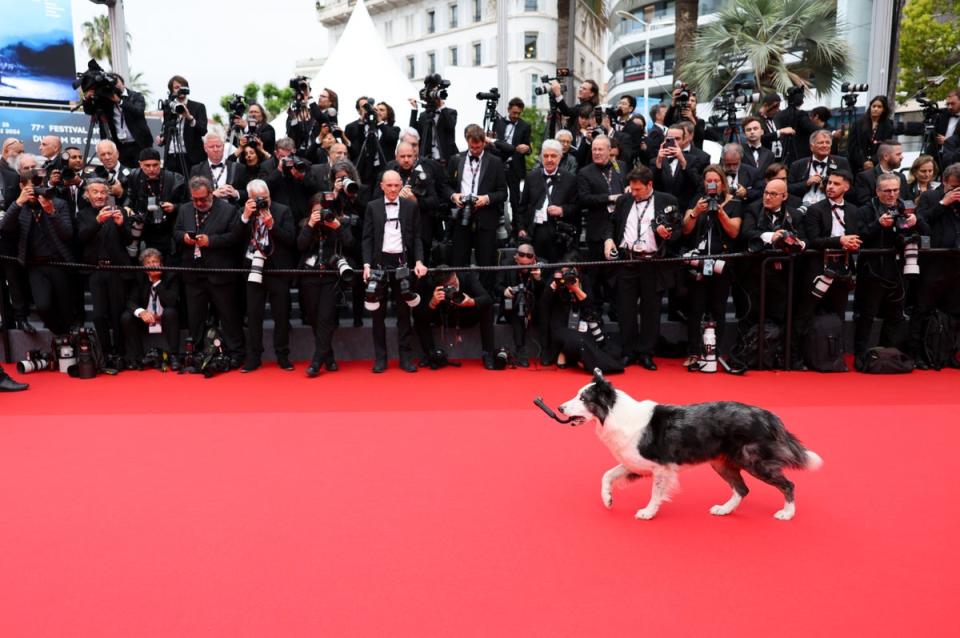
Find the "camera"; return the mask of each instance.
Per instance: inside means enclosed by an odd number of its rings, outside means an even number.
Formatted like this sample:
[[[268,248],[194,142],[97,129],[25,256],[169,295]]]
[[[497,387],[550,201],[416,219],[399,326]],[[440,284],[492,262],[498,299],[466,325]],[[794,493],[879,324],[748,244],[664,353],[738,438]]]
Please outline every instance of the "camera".
[[[550,93],[550,89],[549,84],[553,81],[560,82],[562,78],[570,77],[570,69],[565,67],[557,67],[555,76],[541,75],[539,79],[543,86],[539,86],[534,89],[535,95],[544,95]],[[565,86],[561,83],[561,92],[565,92]]]
[[[517,368],[517,358],[512,352],[501,346],[495,353],[493,359],[493,370],[503,370],[508,367],[513,368]]]
[[[708,204],[708,212],[712,214],[717,214],[719,207],[718,195],[719,193],[719,187],[717,183],[709,183],[705,185],[705,192]]]
[[[344,177],[341,182],[344,192],[349,195],[354,196],[358,194],[360,187],[358,183],[348,177]]]
[[[458,305],[464,302],[466,296],[458,287],[450,284],[448,284],[443,286],[443,291],[445,300],[453,304]]]
[[[476,95],[476,99],[479,100],[498,101],[500,97],[499,89],[497,87],[493,87],[487,92],[478,92]]]
[[[294,93],[294,98],[289,108],[295,111],[299,111],[307,108],[306,97],[310,89],[309,79],[304,76],[297,76],[289,80],[288,86]]]
[[[783,233],[774,243],[774,248],[789,253],[797,253],[802,251],[803,247],[800,239],[798,235],[795,231],[788,229],[783,229]]]
[[[672,231],[679,227],[682,222],[683,214],[677,206],[666,206],[662,211],[657,212],[655,216],[655,226],[663,226]]]
[[[39,167],[31,170],[30,177],[30,184],[33,188],[36,196],[51,199],[53,188],[47,185],[47,169]]]
[[[396,269],[394,273],[395,278],[400,286],[400,297],[408,306],[412,308],[418,305],[420,301],[420,297],[415,290],[411,277],[411,272],[408,266],[401,266]]]
[[[269,201],[264,197],[260,196],[255,199],[256,210],[259,211],[269,210]]]
[[[247,105],[245,99],[242,95],[234,94],[230,100],[227,109],[232,118],[243,118],[247,108]]]
[[[355,272],[345,258],[340,255],[334,254],[328,259],[328,267],[337,271],[342,281],[348,285],[353,283]]]
[[[450,81],[442,78],[440,74],[434,73],[426,76],[424,80],[424,85],[419,92],[419,96],[425,110],[431,111],[436,109],[438,101],[447,99],[448,94],[447,89],[450,85]]]
[[[289,174],[292,168],[301,173],[305,173],[308,169],[308,165],[306,161],[299,157],[294,155],[290,155],[280,159],[281,172],[285,174]]]
[[[805,95],[805,86],[792,86],[787,89],[785,94],[788,107],[798,108],[803,104]]]
[[[175,92],[171,92],[168,96],[166,101],[161,103],[161,108],[176,115],[182,115],[187,112],[185,104],[179,101],[179,98],[188,96],[190,93],[190,87],[182,86]]]
[[[676,81],[674,87],[675,89],[679,89],[679,92],[673,101],[673,106],[681,112],[690,109],[690,95],[691,95],[686,83],[680,81]]]
[[[224,353],[222,339],[218,328],[214,325],[210,325],[207,329],[204,338],[204,346],[199,359],[199,366],[196,367],[195,372],[202,373],[205,378],[211,378],[216,372],[228,372],[231,368],[230,358]]]
[[[462,207],[459,211],[460,222],[462,226],[469,226],[472,220],[474,214],[477,201],[477,196],[468,194],[461,197],[461,201]]]
[[[52,353],[38,350],[30,350],[25,355],[25,359],[17,363],[16,367],[19,374],[28,374],[41,371],[53,371],[56,367],[56,363]]]
[[[851,283],[854,281],[854,276],[849,264],[850,257],[846,252],[842,257],[836,255],[824,254],[824,266],[823,273],[815,278],[812,293],[815,297],[820,298],[824,296],[835,281]]]
[[[513,311],[516,307],[516,312],[519,317],[525,318],[531,313],[533,305],[533,289],[522,279],[518,284],[509,288],[513,292],[513,297],[504,297],[504,302],[503,309],[506,311]]]
[[[88,115],[95,115],[113,111],[115,105],[113,98],[122,94],[117,87],[118,76],[103,70],[95,60],[90,60],[86,71],[78,74],[72,84],[74,89],[79,89],[83,95],[82,102],[83,112]],[[86,95],[92,91],[90,98]]]
[[[570,269],[566,269],[561,272],[561,281],[563,285],[567,286],[571,286],[575,285],[578,281],[578,275],[576,270]]]
[[[841,86],[841,92],[846,93],[860,93],[867,92],[869,88],[868,84],[859,84],[847,82],[843,82]]]
[[[722,275],[725,268],[725,261],[721,259],[715,259],[707,255],[703,255],[700,250],[705,247],[701,244],[699,248],[683,253],[684,262],[689,268],[696,281],[700,281],[704,277],[709,277],[715,275]]]
[[[247,281],[251,283],[262,284],[263,280],[263,270],[265,262],[265,257],[259,251],[255,251],[252,256],[251,261],[251,269]]]
[[[380,290],[384,281],[384,272],[381,270],[371,270],[370,276],[367,282],[364,295],[364,307],[369,311],[375,311],[379,309],[380,305]]]

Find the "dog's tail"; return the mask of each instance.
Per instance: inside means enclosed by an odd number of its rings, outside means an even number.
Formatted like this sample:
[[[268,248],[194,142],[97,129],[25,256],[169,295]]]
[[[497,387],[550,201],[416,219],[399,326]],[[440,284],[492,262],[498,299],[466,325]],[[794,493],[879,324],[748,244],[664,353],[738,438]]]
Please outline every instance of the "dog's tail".
[[[815,471],[820,469],[823,464],[822,458],[814,452],[808,449],[794,436],[784,428],[781,429],[780,441],[784,449],[779,455],[783,460],[785,466],[800,469]]]
[[[812,471],[817,471],[823,466],[823,459],[818,454],[808,449],[805,450],[806,462],[804,469]]]

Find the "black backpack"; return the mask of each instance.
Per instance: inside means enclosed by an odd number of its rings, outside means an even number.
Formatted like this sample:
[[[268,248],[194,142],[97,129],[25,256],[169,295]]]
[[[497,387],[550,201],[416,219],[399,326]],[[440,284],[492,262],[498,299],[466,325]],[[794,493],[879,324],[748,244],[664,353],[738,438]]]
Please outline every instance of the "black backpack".
[[[886,347],[875,347],[868,350],[863,357],[862,372],[873,374],[900,374],[912,372],[914,368],[914,361],[899,349]]]
[[[762,365],[762,369],[775,369],[784,367],[784,355],[783,332],[778,325],[771,323],[766,323],[762,334],[765,340]],[[752,369],[761,369],[758,360],[758,344],[761,333],[758,325],[752,325],[742,337],[732,353],[732,359]]]
[[[950,360],[955,359],[957,347],[957,327],[951,317],[940,310],[936,310],[929,318],[925,327],[923,341],[924,358],[931,368],[939,370],[946,366]]]
[[[804,341],[804,352],[806,365],[809,369],[822,372],[847,372],[848,368],[843,358],[843,340],[842,336],[843,324],[841,317],[835,314],[826,314],[815,317]]]

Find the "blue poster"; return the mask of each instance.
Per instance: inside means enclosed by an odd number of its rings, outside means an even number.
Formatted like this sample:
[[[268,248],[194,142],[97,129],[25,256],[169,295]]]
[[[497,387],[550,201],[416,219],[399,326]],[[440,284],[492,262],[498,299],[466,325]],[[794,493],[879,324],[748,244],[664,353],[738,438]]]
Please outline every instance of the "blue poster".
[[[71,8],[71,0],[17,0],[4,3],[0,25],[0,99],[21,101],[66,102],[76,98],[77,92],[71,85],[76,76]]]
[[[24,142],[25,152],[35,154],[39,153],[39,142],[42,137],[48,135],[56,135],[60,137],[64,146],[76,146],[82,149],[86,139],[91,118],[80,111],[74,112],[48,109],[0,107],[0,141],[11,136]],[[155,137],[159,132],[162,123],[159,118],[148,117],[147,122]],[[94,126],[91,149],[100,139],[98,127]]]

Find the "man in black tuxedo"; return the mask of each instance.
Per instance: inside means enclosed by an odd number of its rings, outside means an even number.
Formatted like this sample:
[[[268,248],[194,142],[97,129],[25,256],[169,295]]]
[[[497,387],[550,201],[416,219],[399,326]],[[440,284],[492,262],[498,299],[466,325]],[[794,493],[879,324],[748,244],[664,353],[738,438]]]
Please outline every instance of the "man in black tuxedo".
[[[742,125],[747,144],[744,150],[743,162],[757,169],[762,177],[769,165],[775,162],[774,154],[767,147],[762,144],[763,132],[763,122],[757,117],[753,116],[749,116],[743,120]]]
[[[456,142],[457,110],[446,107],[443,100],[438,98],[430,108],[417,116],[416,102],[413,102],[415,108],[411,111],[410,126],[418,130],[420,137],[420,157],[427,157],[439,162],[445,167],[451,157],[459,153]]]
[[[130,265],[131,261],[126,249],[131,239],[126,215],[122,209],[108,204],[109,190],[107,183],[101,179],[87,180],[84,196],[86,202],[78,217],[78,239],[83,249],[83,262],[93,266]],[[127,288],[132,279],[131,274],[117,271],[96,269],[89,276],[89,286],[93,303],[93,322],[105,355],[119,358],[122,354],[121,318],[127,295]]]
[[[613,166],[610,160],[610,139],[606,136],[599,136],[591,143],[591,152],[592,162],[579,171],[577,177],[578,199],[584,213],[583,221],[586,229],[587,259],[591,261],[602,259],[608,223],[617,200],[625,191],[628,185],[625,176]]]
[[[188,100],[189,86],[185,78],[175,75],[168,81],[169,99],[170,104],[164,109],[163,132],[156,142],[165,149],[164,164],[166,169],[188,177],[190,167],[204,160],[205,154],[203,148],[203,137],[207,132],[207,115],[205,104]]]
[[[271,192],[272,200],[290,207],[298,224],[308,215],[310,198],[317,192],[333,189],[330,167],[340,159],[346,159],[346,146],[337,143],[331,148],[330,165],[311,166],[309,162],[296,155],[295,142],[290,138],[282,138],[277,141],[274,156],[263,162],[260,168],[260,178],[267,182]],[[256,177],[247,173],[248,180]]]
[[[775,118],[780,111],[781,99],[779,95],[775,93],[765,95],[756,116],[762,124],[763,132],[761,140],[763,146],[772,152],[774,158],[773,162],[782,163],[786,161],[784,150],[784,145],[788,143],[793,145],[796,132],[792,126],[778,127]]]
[[[525,157],[531,152],[530,140],[531,132],[529,124],[520,117],[525,107],[524,103],[518,96],[508,101],[507,118],[497,118],[494,124],[495,138],[488,138],[487,143],[492,145],[504,165],[506,181],[509,190],[510,204],[515,219],[518,215],[520,198],[520,184],[523,180],[526,173]]]
[[[210,271],[218,269],[238,267],[237,259],[238,247],[243,241],[245,229],[235,208],[225,200],[214,198],[212,183],[203,176],[190,178],[189,186],[191,201],[181,206],[173,234],[175,245],[180,249],[180,265]],[[222,325],[225,351],[235,367],[239,367],[244,356],[244,339],[241,318],[238,311],[236,274],[228,273],[204,272],[183,273],[189,331],[196,344],[201,344],[211,303],[216,310]]]
[[[400,142],[396,149],[396,159],[387,164],[388,170],[396,171],[401,177],[403,187],[400,192],[400,197],[416,203],[419,209],[423,248],[425,260],[429,259],[435,234],[438,230],[437,212],[440,204],[440,197],[437,191],[438,185],[434,178],[434,173],[427,166],[428,158],[419,158],[416,147],[407,142]],[[383,193],[378,187],[373,193],[372,199],[383,198]],[[445,177],[441,172],[441,180]]]
[[[114,204],[121,205],[125,203],[129,180],[134,164],[128,165],[121,164],[119,151],[115,143],[110,140],[101,140],[96,147],[96,153],[104,172],[101,176],[108,184],[109,194],[113,199]]]
[[[635,361],[647,370],[657,370],[653,355],[660,332],[661,303],[663,291],[670,283],[675,271],[673,266],[655,263],[652,259],[658,256],[666,256],[679,242],[681,235],[679,229],[675,232],[656,221],[659,215],[678,210],[678,199],[667,193],[654,191],[653,175],[648,167],[641,165],[632,170],[628,176],[630,193],[622,195],[616,202],[612,217],[608,217],[604,230],[604,255],[606,259],[622,259],[629,264],[617,270],[617,303],[625,366]],[[638,299],[641,303],[641,323],[638,337],[637,308]]]
[[[154,248],[166,255],[178,250],[172,243],[174,225],[180,205],[187,199],[186,189],[184,179],[180,174],[161,167],[159,150],[151,148],[142,151],[140,155],[140,169],[132,173],[128,182],[128,193],[126,204],[136,213],[145,217],[140,229],[142,242],[145,247]],[[131,227],[134,237],[138,231],[136,223]]]
[[[881,174],[893,174],[899,177],[901,185],[901,199],[909,199],[909,187],[903,174],[896,171],[901,167],[903,154],[901,145],[898,141],[889,140],[883,142],[879,145],[877,153],[878,161],[877,165],[869,169],[862,171],[856,175],[853,197],[854,203],[860,206],[867,204],[872,198],[876,190],[876,179]]]
[[[465,153],[450,158],[447,168],[446,196],[440,199],[452,202],[457,209],[453,215],[453,266],[469,265],[471,252],[475,249],[477,265],[492,266],[496,264],[497,239],[496,234],[503,211],[503,205],[507,198],[507,187],[502,162],[493,153],[485,151],[486,139],[484,131],[478,124],[467,125],[464,135],[469,149]],[[488,291],[492,291],[495,283],[495,273],[489,272],[481,275],[481,281]],[[464,206],[464,199],[467,195],[476,198],[471,210]]]
[[[247,185],[248,197],[241,212],[240,221],[247,244],[245,265],[252,267],[246,282],[246,311],[248,330],[245,362],[240,372],[251,372],[260,367],[263,348],[263,321],[266,304],[269,299],[274,322],[273,344],[279,367],[290,372],[295,368],[289,360],[290,297],[291,277],[266,274],[272,270],[294,269],[297,265],[296,230],[293,215],[289,207],[271,201],[269,188],[263,180],[255,179]]]
[[[513,260],[515,265],[527,267],[516,270],[503,270],[498,274],[497,289],[497,298],[501,300],[500,305],[501,314],[510,325],[517,354],[517,365],[521,367],[529,367],[529,360],[524,351],[527,340],[527,334],[531,326],[536,323],[540,326],[540,334],[548,334],[548,318],[539,306],[546,282],[537,256],[532,245],[525,242],[517,246]]]
[[[345,135],[349,141],[349,156],[351,161],[357,168],[362,179],[367,182],[372,182],[376,176],[383,171],[387,162],[394,159],[397,140],[397,132],[385,122],[381,121],[374,105],[374,99],[367,97],[359,97],[355,105],[359,118],[347,124],[344,130]]]
[[[943,156],[946,150],[945,145],[952,140],[954,144],[960,139],[960,89],[955,88],[948,93],[946,99],[946,108],[941,111],[935,123],[936,141]],[[951,163],[950,159],[957,160],[952,157],[941,157],[941,166],[946,167]],[[955,152],[955,146],[950,151]]]
[[[744,150],[740,144],[732,143],[724,146],[722,152],[722,164],[730,192],[734,197],[740,201],[742,206],[748,206],[760,200],[765,183],[760,172],[755,168],[743,162]]]
[[[550,83],[550,98],[551,106],[556,108],[562,116],[569,118],[574,117],[586,107],[592,112],[593,108],[599,104],[599,85],[593,80],[589,79],[583,81],[578,88],[577,98],[578,100],[577,104],[572,107],[567,104],[563,98],[563,92],[560,84],[555,80]]]
[[[480,283],[476,273],[434,272],[430,282],[421,285],[421,296],[424,300],[415,310],[416,319],[415,325],[424,355],[421,366],[436,369],[448,359],[446,353],[436,347],[433,336],[433,325],[439,325],[458,331],[463,327],[477,325],[480,331],[483,365],[488,370],[494,369],[493,357],[495,348],[493,302],[491,297]],[[451,288],[457,291],[448,296]]]
[[[645,134],[643,127],[635,122],[633,113],[636,107],[636,98],[631,95],[625,95],[618,100],[616,108],[616,118],[611,119],[611,134],[621,147],[621,160],[625,167],[631,167],[637,162],[647,162],[643,150]]]
[[[575,247],[579,238],[579,223],[578,179],[576,175],[561,170],[559,166],[562,156],[562,145],[557,140],[545,140],[542,145],[540,165],[533,168],[527,176],[519,204],[517,224],[519,236],[525,241],[531,241],[537,255],[548,262],[558,261],[569,249]]]
[[[832,143],[832,136],[830,131],[822,129],[810,134],[809,143],[811,156],[794,161],[789,167],[788,176],[788,188],[790,193],[801,198],[803,204],[807,207],[827,197],[824,191],[826,180],[830,173],[839,170],[851,171],[847,158],[830,154]]]
[[[237,206],[242,204],[246,198],[246,186],[247,182],[257,176],[248,177],[245,165],[240,162],[226,162],[224,156],[224,141],[217,132],[211,132],[204,135],[203,142],[206,159],[191,168],[190,177],[202,176],[210,180],[214,188],[213,195],[217,198],[224,198],[233,205]]]
[[[862,368],[863,358],[868,348],[875,317],[883,316],[883,323],[880,338],[880,345],[896,347],[901,345],[901,328],[904,322],[905,276],[901,255],[893,254],[868,255],[860,256],[855,297],[856,312],[854,344],[855,364],[858,371]],[[901,253],[904,237],[917,232],[922,235],[929,235],[929,227],[925,219],[919,217],[911,210],[906,210],[900,197],[900,182],[896,175],[883,174],[877,178],[876,197],[858,210],[858,225],[863,249],[880,248],[893,248]]]
[[[930,365],[923,353],[923,336],[931,316],[937,308],[952,316],[954,322],[960,321],[960,255],[955,253],[921,255],[920,274],[917,298],[917,308],[911,316],[910,326],[911,344],[910,350],[915,359],[918,368],[924,369]],[[929,225],[932,248],[960,249],[960,163],[955,163],[945,168],[941,176],[941,186],[922,195],[917,208],[917,215]],[[952,367],[960,366],[955,357],[947,362]]]
[[[125,341],[124,349],[127,369],[142,369],[142,361],[144,353],[144,341],[148,334],[162,334],[167,346],[167,350],[171,355],[171,369],[179,370],[179,342],[180,332],[178,310],[180,284],[176,274],[170,272],[164,273],[158,270],[149,270],[137,273],[126,303],[126,309],[120,318]],[[155,249],[147,248],[140,256],[140,264],[148,268],[155,268],[163,265],[163,255]]]
[[[29,309],[29,289],[27,285],[27,275],[23,266],[15,261],[3,260],[0,264],[0,276],[6,280],[6,288],[9,294],[9,308],[11,312],[7,312],[6,300],[0,299],[3,304],[3,316],[0,326],[4,329],[20,329],[29,334],[36,334],[36,328],[28,321]],[[20,174],[14,169],[1,168],[0,176],[0,210],[7,210],[19,197],[21,190]],[[18,252],[18,228],[15,222],[8,230],[0,229],[0,255],[8,257],[16,257]],[[22,153],[8,155],[14,167],[22,171],[24,175],[30,175],[37,164],[35,155]],[[15,144],[10,142],[13,138],[4,141],[4,151],[15,148]],[[18,139],[12,142],[19,143]]]
[[[662,144],[651,166],[654,180],[654,187],[657,191],[668,193],[677,198],[681,206],[686,207],[694,200],[701,185],[700,173],[709,163],[709,157],[704,161],[700,151],[695,152],[687,147],[686,130],[678,124],[670,126]]]
[[[803,218],[803,226],[808,247],[813,250],[824,251],[844,251],[842,255],[835,254],[813,257],[808,263],[808,269],[802,276],[797,292],[795,323],[800,333],[806,333],[818,309],[822,308],[844,319],[849,295],[854,286],[854,255],[861,247],[858,207],[846,198],[851,186],[852,176],[848,171],[838,170],[828,176],[825,188],[826,198],[810,206]]]
[[[788,105],[786,109],[778,110],[774,119],[777,128],[777,132],[783,140],[783,156],[777,159],[788,166],[795,161],[809,157],[814,150],[806,144],[807,138],[818,130],[810,118],[807,112],[801,109],[803,99],[802,95],[793,97],[788,93],[786,94]],[[782,138],[785,130],[794,130],[793,135]]]
[[[143,95],[126,87],[125,80],[117,74],[117,89],[120,95],[114,94],[114,109],[109,125],[111,136],[117,146],[121,163],[126,166],[134,166],[138,160],[141,150],[153,147],[153,137],[145,118],[146,103]]]
[[[408,277],[399,279],[396,272],[384,273],[376,290],[377,302],[367,302],[373,306],[373,335],[375,354],[373,373],[383,373],[387,367],[386,329],[385,321],[388,290],[396,305],[400,366],[406,372],[416,372],[417,368],[413,361],[411,319],[411,305],[419,304],[419,297],[415,298],[416,281],[409,275],[411,270],[418,278],[426,275],[427,269],[423,262],[423,251],[418,206],[413,202],[399,197],[404,184],[396,171],[385,171],[380,186],[385,198],[369,201],[364,218],[362,249],[364,266],[363,279],[369,285],[372,272],[390,269],[406,269]]]
[[[73,146],[67,146],[60,156],[60,168],[48,171],[50,185],[56,188],[56,197],[67,203],[75,229],[77,216],[82,205],[84,156],[80,148]]]

